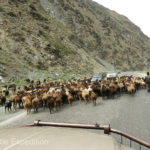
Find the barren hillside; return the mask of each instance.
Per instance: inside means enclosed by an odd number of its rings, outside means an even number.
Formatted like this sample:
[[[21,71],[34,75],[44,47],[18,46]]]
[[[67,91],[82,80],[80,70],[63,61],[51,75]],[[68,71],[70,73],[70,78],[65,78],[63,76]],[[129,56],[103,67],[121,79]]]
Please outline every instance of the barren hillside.
[[[90,0],[77,0],[75,1],[67,0],[0,0],[0,53],[1,51],[0,60],[0,75],[6,78],[26,77],[31,74],[38,73],[45,74],[46,77],[50,74],[57,74],[63,77],[66,77],[73,74],[74,76],[91,74],[113,69],[126,70],[138,70],[149,69],[147,64],[150,62],[150,39],[142,33],[140,29],[131,22],[124,16],[119,15],[115,12],[105,8]]]

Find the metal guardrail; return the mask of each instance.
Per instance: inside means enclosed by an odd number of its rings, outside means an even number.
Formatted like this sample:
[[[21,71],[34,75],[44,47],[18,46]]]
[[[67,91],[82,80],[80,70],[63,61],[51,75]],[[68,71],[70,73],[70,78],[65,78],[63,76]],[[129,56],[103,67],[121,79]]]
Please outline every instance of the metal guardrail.
[[[81,124],[77,124],[63,123],[59,123],[45,122],[38,120],[39,121],[34,121],[34,123],[32,124],[26,125],[29,126],[47,126],[60,127],[75,128],[88,129],[103,130],[104,130],[104,134],[109,134],[113,133],[117,134],[121,136],[121,145],[122,143],[122,137],[125,137],[130,140],[130,147],[132,147],[132,141],[133,141],[139,144],[140,148],[139,146],[140,150],[141,150],[141,145],[150,149],[150,143],[148,143],[144,141],[134,137],[128,134],[121,131],[110,128],[110,125],[101,125],[97,124],[93,125]]]

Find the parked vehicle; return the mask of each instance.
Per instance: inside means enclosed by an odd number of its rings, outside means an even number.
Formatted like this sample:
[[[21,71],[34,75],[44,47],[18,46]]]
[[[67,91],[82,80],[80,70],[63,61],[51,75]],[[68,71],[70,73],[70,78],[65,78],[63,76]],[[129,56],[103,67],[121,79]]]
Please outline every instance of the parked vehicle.
[[[103,77],[102,74],[96,74],[98,75],[94,75],[91,80],[91,82],[94,82],[102,80]]]
[[[113,71],[108,71],[110,72],[107,72],[106,78],[108,79],[112,78],[116,78],[117,76],[117,72]]]

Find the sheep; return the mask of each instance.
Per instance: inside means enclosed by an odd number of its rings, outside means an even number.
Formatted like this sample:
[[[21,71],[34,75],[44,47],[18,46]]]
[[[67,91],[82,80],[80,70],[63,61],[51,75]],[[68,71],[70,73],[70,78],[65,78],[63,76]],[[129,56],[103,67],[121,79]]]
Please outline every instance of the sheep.
[[[32,106],[31,97],[27,96],[26,96],[22,98],[23,100],[22,99],[24,107],[24,108],[27,112],[27,116],[31,111]]]
[[[6,109],[9,111],[7,112],[11,111],[12,103],[11,99],[10,101],[9,99],[5,104],[5,112],[6,114]]]
[[[50,98],[51,94],[52,93],[47,92],[49,93],[44,93],[42,97],[43,105],[44,110],[45,109],[47,105],[47,100]]]
[[[135,86],[132,82],[131,84],[127,85],[127,91],[128,93],[133,95],[136,91]]]
[[[92,101],[94,106],[96,106],[96,102],[97,96],[95,93],[95,92],[92,91],[90,97]]]
[[[73,97],[70,92],[71,91],[66,91],[66,94],[68,99],[68,103],[71,107],[72,105],[72,103]]]
[[[58,94],[55,101],[56,105],[56,112],[59,108],[60,109],[62,102],[62,95],[58,93]]]
[[[8,88],[3,88],[2,91],[3,95],[4,93],[6,97],[7,96],[9,95],[9,90],[6,89]]]
[[[90,86],[88,89],[86,89],[82,90],[82,97],[85,102],[86,105],[87,103],[87,101],[90,95],[89,95],[91,91],[92,93],[92,90]]]
[[[110,94],[109,96],[110,92],[109,94],[110,88],[107,84],[101,84],[100,91],[101,94],[103,99],[106,97],[109,98]]]
[[[47,103],[48,103],[48,107],[51,115],[52,110],[55,106],[55,98],[54,97],[50,97],[50,98]]]
[[[13,93],[16,91],[16,84],[12,84],[8,86],[8,89],[11,89]]]
[[[4,105],[6,101],[6,97],[1,94],[0,95],[0,101],[2,105]]]
[[[16,110],[17,104],[19,104],[19,108],[22,101],[24,106],[24,107],[28,115],[31,111],[32,106],[34,110],[34,112],[38,111],[40,104],[42,104],[41,106],[45,108],[47,105],[51,114],[53,110],[55,107],[56,111],[61,108],[61,105],[67,103],[71,106],[72,106],[73,100],[77,99],[80,100],[84,100],[85,104],[87,104],[89,99],[90,99],[95,107],[96,103],[97,96],[102,96],[102,98],[108,97],[106,98],[114,97],[116,93],[119,93],[124,92],[125,89],[129,94],[134,94],[137,88],[140,87],[145,87],[145,83],[143,79],[139,78],[131,77],[119,77],[121,78],[117,78],[114,80],[103,80],[99,82],[95,82],[95,83],[90,82],[90,78],[85,78],[77,80],[73,79],[70,80],[65,82],[59,82],[55,81],[47,80],[46,79],[44,83],[41,83],[39,79],[34,86],[33,86],[34,81],[29,81],[30,85],[28,86],[24,86],[24,90],[13,91],[14,93],[10,97],[10,101],[13,102],[14,109]],[[3,89],[0,95],[0,100],[6,101],[3,97],[2,93],[4,94],[7,89],[7,88]],[[12,84],[8,87],[10,88],[14,88],[16,86]]]
[[[10,96],[10,99],[13,103],[14,110],[16,110],[17,106],[18,103],[19,107],[20,109],[21,107],[21,105],[20,105],[22,102],[22,95],[20,94],[15,94],[14,92],[14,94]]]
[[[118,82],[119,90],[120,88],[120,93],[123,92],[125,87],[123,83],[122,82]]]
[[[34,112],[38,112],[38,109],[40,101],[39,100],[37,96],[32,100],[32,106],[34,110]]]

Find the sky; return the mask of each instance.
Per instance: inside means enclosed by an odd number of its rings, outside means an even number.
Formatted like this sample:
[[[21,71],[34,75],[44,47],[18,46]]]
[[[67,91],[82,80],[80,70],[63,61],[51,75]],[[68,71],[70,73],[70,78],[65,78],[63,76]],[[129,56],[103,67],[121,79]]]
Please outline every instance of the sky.
[[[150,0],[92,0],[97,2],[105,7],[106,7],[117,12],[118,13],[123,15],[127,17],[143,31],[149,38],[150,36]]]

